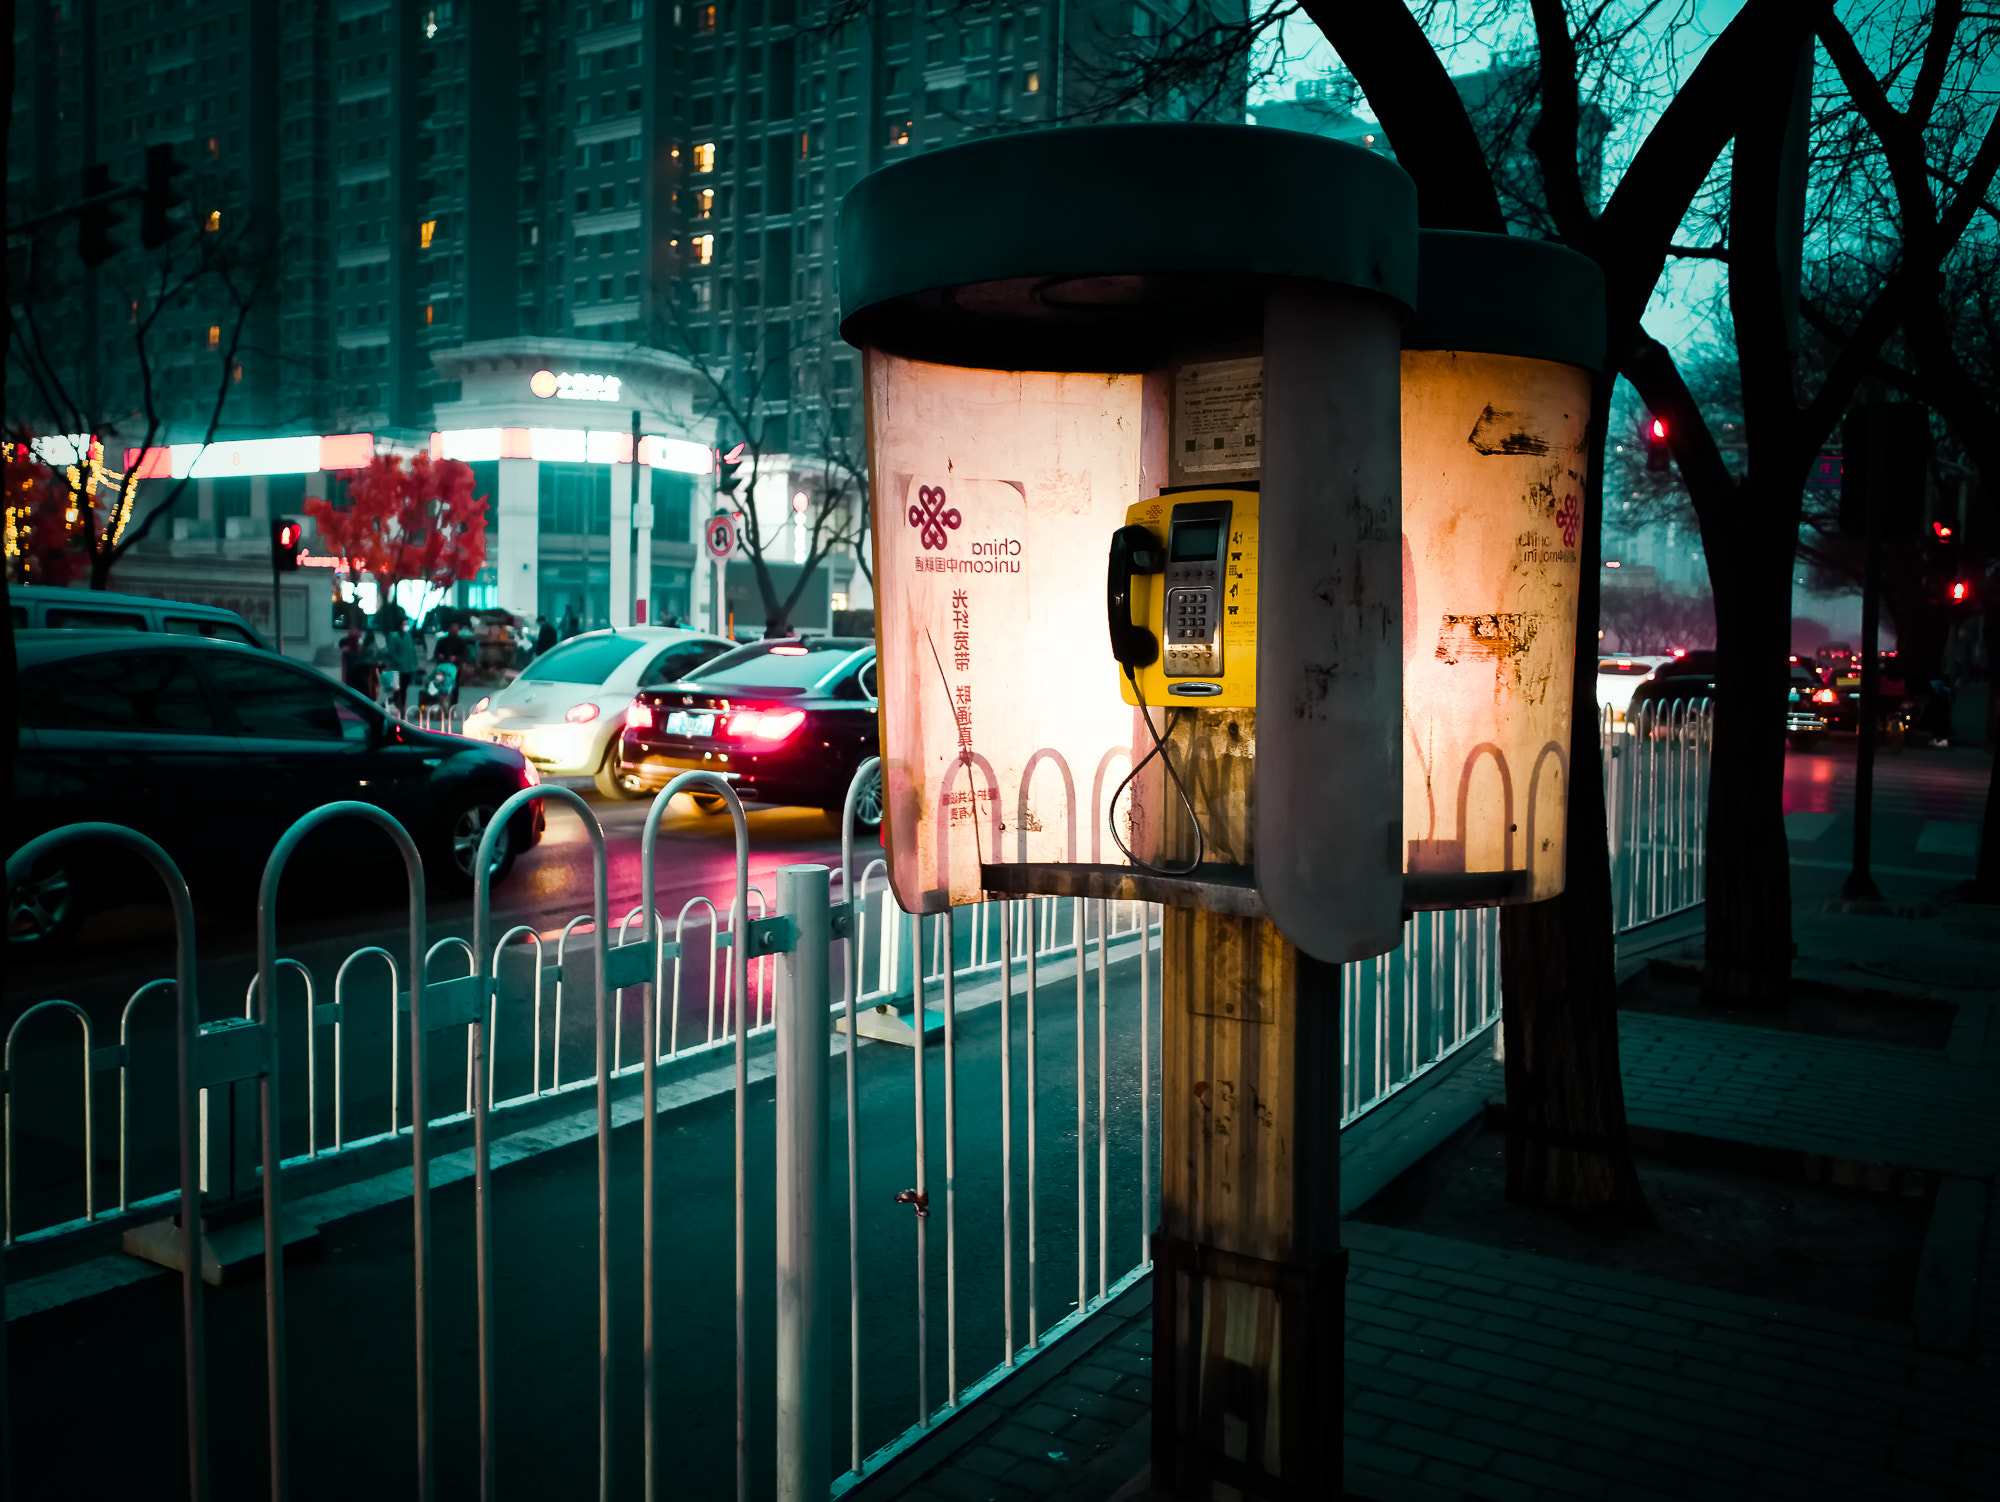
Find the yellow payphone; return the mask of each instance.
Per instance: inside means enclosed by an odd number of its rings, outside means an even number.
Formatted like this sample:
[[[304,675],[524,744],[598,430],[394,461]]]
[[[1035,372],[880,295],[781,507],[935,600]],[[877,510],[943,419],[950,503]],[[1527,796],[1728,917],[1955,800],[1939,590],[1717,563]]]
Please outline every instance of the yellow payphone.
[[[1255,707],[1258,556],[1258,492],[1243,488],[1176,490],[1129,507],[1126,526],[1113,533],[1107,583],[1108,624],[1124,701],[1134,707],[1249,708]]]

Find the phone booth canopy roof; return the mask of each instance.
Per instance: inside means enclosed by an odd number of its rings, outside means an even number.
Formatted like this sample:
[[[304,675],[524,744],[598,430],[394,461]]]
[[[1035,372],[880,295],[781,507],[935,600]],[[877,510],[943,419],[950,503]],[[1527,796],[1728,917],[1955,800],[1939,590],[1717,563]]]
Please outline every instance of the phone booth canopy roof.
[[[839,226],[842,333],[849,343],[937,363],[998,369],[1139,370],[1161,364],[1168,344],[1257,328],[1263,317],[1265,284],[1274,279],[1316,280],[1379,295],[1410,309],[1417,304],[1414,184],[1396,164],[1366,150],[1302,134],[1235,124],[1073,126],[971,142],[895,163],[863,179],[842,201]]]
[[[1548,360],[1596,371],[1606,368],[1605,279],[1597,263],[1563,245],[1510,235],[1425,229],[1418,234],[1418,295],[1416,316],[1404,333],[1406,350],[1456,350]]]

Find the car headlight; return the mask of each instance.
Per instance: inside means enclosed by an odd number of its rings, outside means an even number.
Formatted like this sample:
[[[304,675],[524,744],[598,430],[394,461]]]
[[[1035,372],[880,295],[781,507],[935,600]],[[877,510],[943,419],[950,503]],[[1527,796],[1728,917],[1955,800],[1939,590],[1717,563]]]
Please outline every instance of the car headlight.
[[[471,706],[470,714],[475,715],[482,713],[487,710],[491,703],[491,696],[483,696]]]
[[[600,708],[596,703],[584,702],[571,707],[566,713],[565,718],[569,724],[585,724],[596,720],[600,713]]]

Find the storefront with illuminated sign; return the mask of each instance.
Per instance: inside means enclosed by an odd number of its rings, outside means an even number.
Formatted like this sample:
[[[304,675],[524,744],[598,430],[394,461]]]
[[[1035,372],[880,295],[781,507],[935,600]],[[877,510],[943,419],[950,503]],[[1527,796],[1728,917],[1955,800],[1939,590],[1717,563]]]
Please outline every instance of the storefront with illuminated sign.
[[[434,363],[459,389],[458,400],[437,404],[431,453],[472,463],[491,497],[488,534],[493,603],[531,620],[540,614],[559,624],[573,610],[581,627],[696,619],[707,603],[696,594],[708,571],[694,569],[696,523],[711,502],[712,428],[703,377],[685,361],[659,350],[586,341],[526,337],[473,343],[433,352]],[[639,422],[636,496],[633,467],[633,413]]]

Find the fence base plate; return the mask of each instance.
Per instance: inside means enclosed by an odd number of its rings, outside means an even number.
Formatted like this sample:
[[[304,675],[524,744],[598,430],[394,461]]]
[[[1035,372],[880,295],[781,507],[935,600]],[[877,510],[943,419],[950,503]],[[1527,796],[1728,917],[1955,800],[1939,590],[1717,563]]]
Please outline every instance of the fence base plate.
[[[264,1248],[261,1216],[217,1226],[203,1224],[201,1277],[206,1284],[219,1287],[251,1281],[262,1273]],[[127,1229],[121,1237],[124,1252],[176,1272],[184,1271],[179,1232],[173,1216]],[[279,1227],[283,1254],[288,1261],[319,1249],[320,1228],[280,1212]]]
[[[856,1032],[862,1037],[912,1048],[916,1047],[917,1033],[912,1021],[886,1006],[856,1009]],[[944,1024],[942,1013],[925,1007],[921,1012],[924,1041],[928,1043],[941,1038]],[[834,1018],[835,1033],[846,1033],[846,1017],[837,1013]]]

